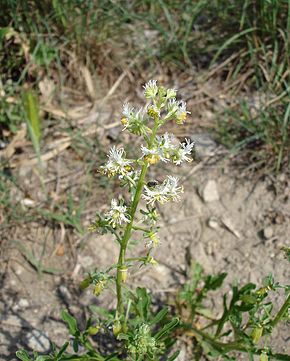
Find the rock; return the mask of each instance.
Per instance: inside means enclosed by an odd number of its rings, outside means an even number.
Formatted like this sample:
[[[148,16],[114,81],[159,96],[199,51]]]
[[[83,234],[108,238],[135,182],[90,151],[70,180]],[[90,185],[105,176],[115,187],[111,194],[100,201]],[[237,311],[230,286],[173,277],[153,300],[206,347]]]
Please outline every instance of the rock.
[[[20,310],[25,309],[29,307],[29,303],[26,299],[22,298],[12,307],[12,309],[15,313],[16,312]]]
[[[67,305],[68,304],[69,304],[72,299],[72,297],[67,287],[63,285],[62,284],[59,288],[59,293],[61,297]]]
[[[213,229],[217,229],[219,226],[219,220],[215,217],[211,217],[207,220],[209,221],[207,222],[209,227]]]
[[[158,264],[150,269],[150,276],[157,281],[161,283],[163,281],[169,278],[170,276],[170,272],[167,267],[161,264]]]
[[[27,342],[28,347],[35,351],[39,352],[43,352],[48,351],[50,347],[50,343],[48,338],[45,334],[38,330],[35,330],[35,329],[26,334]]]
[[[81,266],[85,269],[87,269],[91,267],[92,265],[93,267],[94,262],[95,262],[93,258],[90,256],[83,255],[79,255],[78,257],[78,261]]]
[[[21,298],[18,303],[19,307],[22,308],[27,308],[29,307],[29,303],[27,299]]]
[[[263,235],[265,239],[269,239],[273,237],[274,233],[273,228],[270,226],[266,226],[268,227],[264,228],[263,233]]]
[[[201,193],[201,195],[202,199],[206,202],[218,201],[219,199],[219,195],[216,182],[213,180],[209,180],[206,184]]]
[[[121,127],[115,127],[108,130],[107,138],[112,141],[114,141],[118,140],[118,139],[120,135]]]
[[[27,325],[26,321],[21,319],[21,318],[16,315],[12,314],[4,315],[2,314],[0,318],[1,323],[1,327],[3,327],[3,331],[5,327],[13,327],[20,328]]]
[[[199,134],[193,134],[190,138],[194,143],[195,141],[195,146],[194,148],[196,156],[201,159],[206,157],[213,156],[218,146],[217,144],[210,135],[210,134],[206,133],[203,133]]]

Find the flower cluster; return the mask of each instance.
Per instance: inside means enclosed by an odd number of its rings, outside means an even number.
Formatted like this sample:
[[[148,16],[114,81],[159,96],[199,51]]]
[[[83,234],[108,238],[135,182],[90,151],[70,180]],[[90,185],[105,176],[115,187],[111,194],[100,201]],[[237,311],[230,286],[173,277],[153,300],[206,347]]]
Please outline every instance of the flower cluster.
[[[159,238],[156,232],[152,231],[150,231],[144,235],[145,241],[145,248],[149,248],[147,249],[153,248],[158,246],[160,242]]]
[[[123,205],[118,205],[118,203],[116,199],[112,199],[111,203],[111,207],[110,211],[105,214],[105,218],[114,229],[118,226],[122,225],[122,223],[129,223],[130,221],[130,217],[128,213],[127,212],[127,207]]]
[[[122,176],[126,175],[127,174],[131,171],[132,171],[132,167],[133,166],[129,165],[133,163],[133,161],[125,158],[125,152],[123,148],[118,149],[114,146],[113,146],[110,151],[108,156],[109,160],[108,161],[105,165],[100,167],[100,172],[109,176],[110,177],[114,176],[118,174]]]
[[[143,197],[148,204],[152,205],[157,201],[162,204],[167,202],[170,201],[176,201],[180,200],[180,196],[183,191],[183,187],[179,186],[178,185],[178,178],[173,176],[167,176],[167,177],[161,185],[157,185],[153,187],[144,186],[144,192]]]
[[[128,346],[128,353],[138,358],[135,359],[140,359],[140,357],[147,355],[152,356],[150,355],[154,355],[160,346],[153,336],[151,336],[151,333],[150,326],[146,324],[141,324],[136,331],[135,335],[134,335],[130,341],[131,341]]]
[[[178,101],[174,98],[173,98],[168,101],[167,108],[168,113],[165,117],[165,120],[169,120],[175,117],[177,125],[178,124],[182,124],[186,121],[187,115],[191,113],[188,111],[187,110],[186,104],[183,100],[179,101]]]
[[[144,158],[151,164],[155,164],[160,160],[164,162],[172,161],[174,164],[178,165],[185,161],[189,162],[193,159],[188,155],[190,155],[195,144],[188,139],[185,139],[185,142],[177,144],[173,135],[166,133],[162,136],[157,136],[156,141],[154,147],[150,148],[150,149],[142,145],[141,150]]]
[[[149,130],[149,129],[146,125],[147,121],[144,117],[144,113],[143,109],[140,109],[136,112],[134,112],[134,107],[129,107],[131,106],[127,103],[126,102],[123,106],[123,111],[122,113],[123,117],[121,118],[121,122],[124,127],[123,130],[127,130],[131,132],[132,134],[141,135],[146,135]]]

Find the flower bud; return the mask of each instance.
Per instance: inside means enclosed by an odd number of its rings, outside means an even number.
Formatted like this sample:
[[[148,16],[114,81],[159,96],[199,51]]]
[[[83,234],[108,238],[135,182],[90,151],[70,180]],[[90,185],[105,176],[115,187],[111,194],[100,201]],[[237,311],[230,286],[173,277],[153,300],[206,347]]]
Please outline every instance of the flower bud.
[[[95,296],[99,296],[104,289],[106,284],[106,281],[105,280],[102,280],[98,281],[95,285],[94,290],[93,292]]]
[[[262,335],[263,331],[263,327],[259,326],[258,326],[254,328],[251,335],[253,341],[256,345],[258,343]]]
[[[166,96],[167,91],[165,87],[161,86],[158,88],[158,94],[161,98],[162,97]]]
[[[159,117],[159,112],[153,107],[149,107],[147,111],[148,116],[150,116],[151,118],[155,118],[154,119]]]
[[[119,320],[115,320],[113,326],[113,333],[116,338],[121,332],[122,330],[122,328],[121,324]]]
[[[167,99],[174,98],[176,97],[176,90],[174,89],[168,89],[166,95]]]
[[[128,272],[127,267],[121,267],[119,270],[121,277],[121,282],[125,283],[127,279],[127,276]]]
[[[121,119],[121,124],[125,126],[127,126],[129,123],[128,119],[124,117],[122,118]]]
[[[260,361],[268,361],[268,357],[266,353],[264,352],[266,351],[262,351],[262,353],[260,355]]]
[[[185,123],[187,116],[187,114],[185,110],[184,112],[182,112],[177,116],[176,120],[176,124],[181,125]]]
[[[90,276],[86,278],[82,281],[81,280],[80,286],[82,289],[86,289],[92,282],[92,278]]]
[[[155,154],[150,154],[144,157],[145,161],[152,165],[156,164],[158,163],[160,159],[159,155]]]
[[[96,327],[90,326],[87,331],[88,331],[89,335],[95,336],[93,335],[95,335],[99,332],[100,328],[100,326],[94,326]]]

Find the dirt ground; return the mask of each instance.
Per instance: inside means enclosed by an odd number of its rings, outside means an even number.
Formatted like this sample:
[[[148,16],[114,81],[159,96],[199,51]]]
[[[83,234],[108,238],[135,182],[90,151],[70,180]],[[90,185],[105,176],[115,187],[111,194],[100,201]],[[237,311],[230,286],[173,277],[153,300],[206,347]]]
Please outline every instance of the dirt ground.
[[[14,360],[15,351],[22,347],[43,352],[49,348],[49,339],[60,345],[69,336],[60,316],[60,310],[67,308],[82,322],[87,314],[87,305],[100,304],[114,307],[114,299],[111,292],[107,291],[97,300],[89,290],[80,292],[79,283],[86,272],[115,262],[118,249],[111,238],[80,231],[86,228],[94,216],[96,210],[104,210],[114,193],[118,191],[116,181],[110,187],[96,172],[98,165],[106,159],[104,153],[121,139],[126,140],[126,136],[115,122],[118,112],[105,106],[93,114],[98,113],[97,130],[91,132],[91,125],[96,123],[96,118],[89,115],[75,126],[89,125],[78,139],[77,127],[74,131],[74,142],[62,136],[67,123],[63,120],[59,126],[59,133],[51,135],[47,129],[47,145],[46,154],[56,149],[63,149],[56,154],[50,155],[43,165],[42,189],[39,171],[28,156],[29,144],[22,144],[22,153],[15,154],[11,171],[20,186],[11,189],[15,207],[19,207],[28,216],[23,220],[12,220],[9,226],[2,229],[1,258],[2,277],[0,305],[1,309],[0,360]],[[289,268],[280,250],[282,246],[289,244],[290,226],[289,179],[286,174],[280,174],[277,179],[270,175],[255,178],[245,165],[233,165],[231,154],[198,127],[194,126],[178,131],[178,137],[192,137],[196,142],[196,160],[188,165],[170,170],[182,179],[185,191],[181,202],[160,207],[162,218],[160,233],[161,243],[154,255],[159,262],[159,266],[132,271],[129,279],[132,287],[142,285],[151,289],[153,297],[165,298],[176,290],[185,280],[183,275],[186,248],[190,250],[192,257],[204,267],[206,273],[228,272],[228,277],[220,293],[229,292],[229,284],[237,280],[244,284],[249,281],[260,284],[270,271],[281,284],[286,284],[289,279]],[[67,221],[54,219],[36,209],[52,209],[59,213],[58,203],[69,208],[69,193],[73,200],[72,217],[80,210],[79,224],[73,228]],[[286,326],[281,325],[274,335],[274,344],[279,352],[286,352],[287,335]],[[204,104],[193,117],[193,123],[202,125],[210,121],[214,109],[210,109]],[[220,312],[221,298],[213,294],[211,299],[213,311]],[[189,360],[189,346],[183,345],[178,361]],[[154,179],[163,177],[167,169],[157,172],[152,168],[150,178]],[[144,253],[144,245],[137,245],[133,252]],[[62,270],[59,274],[43,267],[50,267]],[[182,95],[191,94],[188,86],[182,90]],[[281,304],[281,298],[277,298],[277,305]],[[32,268],[33,259],[37,260]],[[212,90],[212,84],[207,87]]]

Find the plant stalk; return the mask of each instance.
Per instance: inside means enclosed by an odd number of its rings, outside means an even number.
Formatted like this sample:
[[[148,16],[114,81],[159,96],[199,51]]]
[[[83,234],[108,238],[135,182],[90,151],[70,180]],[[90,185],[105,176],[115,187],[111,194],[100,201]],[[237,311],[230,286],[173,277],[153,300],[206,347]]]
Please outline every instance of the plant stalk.
[[[118,261],[117,274],[116,281],[117,303],[117,313],[118,317],[124,314],[124,306],[122,294],[122,270],[125,264],[125,259],[127,247],[129,241],[132,233],[135,214],[141,197],[145,179],[146,174],[150,164],[146,161],[144,161],[136,188],[135,194],[133,199],[131,208],[129,213],[130,217],[130,222],[127,226],[124,233],[123,237],[120,243],[120,249]],[[159,124],[159,119],[155,119],[155,120],[148,146],[151,150],[156,135]]]

